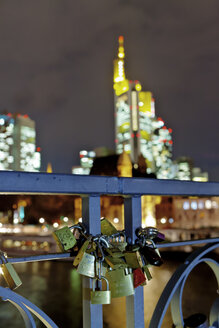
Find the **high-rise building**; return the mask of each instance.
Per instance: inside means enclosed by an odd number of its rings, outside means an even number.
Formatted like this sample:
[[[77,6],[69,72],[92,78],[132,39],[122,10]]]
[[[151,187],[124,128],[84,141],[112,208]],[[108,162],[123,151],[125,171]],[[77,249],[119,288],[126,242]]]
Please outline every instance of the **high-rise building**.
[[[14,114],[9,113],[0,115],[0,170],[32,171],[39,171],[41,162],[40,148],[38,146],[36,149],[36,139],[35,122],[28,117],[28,115]]]
[[[73,166],[72,169],[72,174],[87,175],[91,174],[90,173],[91,167],[92,169],[94,159],[96,155],[95,151],[93,151],[81,150],[79,154],[80,158],[80,166]]]
[[[149,91],[142,91],[142,87],[139,81],[127,80],[125,73],[125,62],[124,39],[121,35],[119,38],[119,45],[117,58],[114,61],[114,90],[115,112],[115,135],[116,153],[121,154],[123,150],[129,154],[134,165],[137,165],[139,156],[143,155],[145,159],[147,167],[147,173],[155,173],[158,178],[173,178],[172,161],[172,130],[167,128],[161,118],[156,118],[155,113],[155,102],[152,93]]]

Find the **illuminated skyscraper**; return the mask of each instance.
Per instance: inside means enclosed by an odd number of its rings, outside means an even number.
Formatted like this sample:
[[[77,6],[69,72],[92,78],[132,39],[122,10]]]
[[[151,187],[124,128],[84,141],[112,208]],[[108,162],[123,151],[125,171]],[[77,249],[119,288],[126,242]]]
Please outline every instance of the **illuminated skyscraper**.
[[[12,114],[6,114],[0,115],[0,170],[32,171],[39,171],[41,159],[39,146],[36,149],[36,139],[35,122],[28,117],[28,115]]]
[[[145,159],[147,167],[147,173],[155,173],[158,178],[173,178],[172,165],[172,130],[166,128],[162,119],[155,117],[155,102],[152,93],[148,91],[142,91],[142,87],[139,81],[131,81],[125,78],[125,62],[124,39],[121,35],[119,38],[119,45],[117,58],[114,61],[114,82],[115,116],[115,135],[116,153],[121,154],[123,150],[129,154],[134,165],[137,165],[139,156],[142,154]]]

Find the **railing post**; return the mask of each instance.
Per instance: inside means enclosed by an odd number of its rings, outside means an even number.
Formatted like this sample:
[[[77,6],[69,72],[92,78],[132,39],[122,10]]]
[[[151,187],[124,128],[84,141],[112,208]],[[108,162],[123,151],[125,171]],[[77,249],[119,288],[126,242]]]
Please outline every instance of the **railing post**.
[[[135,294],[127,297],[126,300],[126,324],[127,328],[145,328],[144,321],[144,302],[143,287],[139,286],[139,287],[135,289]],[[131,238],[133,245],[136,239],[135,232],[136,228],[141,227],[141,197],[139,194],[138,196],[128,197],[124,198],[124,203],[125,225],[125,229],[127,236]]]
[[[83,328],[103,328],[103,322],[102,305],[97,305],[91,304],[90,299],[90,289],[92,288],[92,284],[91,279],[87,278],[88,277],[83,277]],[[90,196],[82,196],[82,214],[83,222],[88,230],[89,234],[98,234],[101,232],[100,221],[101,214],[100,211],[100,196]]]

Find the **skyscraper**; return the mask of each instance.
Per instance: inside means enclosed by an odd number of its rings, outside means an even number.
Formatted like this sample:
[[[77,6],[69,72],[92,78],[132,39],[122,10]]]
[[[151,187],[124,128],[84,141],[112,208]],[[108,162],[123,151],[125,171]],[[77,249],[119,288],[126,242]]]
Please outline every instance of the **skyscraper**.
[[[32,171],[39,171],[41,159],[39,146],[36,149],[36,139],[35,122],[28,117],[28,115],[14,114],[9,113],[0,115],[0,170]]]
[[[140,155],[143,155],[145,159],[147,167],[147,173],[155,173],[158,178],[173,178],[172,165],[172,130],[167,128],[161,118],[156,118],[155,113],[155,102],[152,93],[149,91],[142,91],[142,87],[140,82],[136,80],[127,80],[125,73],[125,61],[124,40],[123,36],[119,36],[119,45],[117,58],[114,61],[114,88],[115,118],[115,135],[116,153],[119,154],[123,152],[123,150],[129,154],[134,165],[136,167]]]

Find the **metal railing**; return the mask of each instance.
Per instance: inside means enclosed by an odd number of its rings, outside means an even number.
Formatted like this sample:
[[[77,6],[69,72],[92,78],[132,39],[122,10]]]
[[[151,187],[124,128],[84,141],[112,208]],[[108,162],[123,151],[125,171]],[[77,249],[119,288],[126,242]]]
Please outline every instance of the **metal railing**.
[[[100,195],[118,195],[124,197],[124,210],[125,228],[127,236],[134,242],[135,238],[135,231],[141,224],[141,195],[154,195],[203,196],[219,196],[219,183],[213,182],[208,182],[204,183],[172,180],[158,180],[138,178],[125,178],[90,176],[81,176],[62,174],[30,173],[17,172],[0,172],[0,193],[5,194],[65,194],[80,195],[82,198],[82,213],[83,221],[89,233],[95,235],[100,233],[100,219],[101,215],[100,206]],[[206,244],[205,246],[195,251],[178,269],[168,283],[164,290],[156,307],[149,328],[160,328],[168,306],[171,305],[171,309],[173,321],[176,327],[184,327],[182,308],[182,292],[186,279],[193,268],[199,263],[204,262],[208,264],[214,272],[219,284],[219,268],[217,263],[211,259],[205,257],[206,254],[219,246],[219,238],[191,241],[170,243],[163,245],[158,245],[159,248],[185,245],[200,244]],[[37,316],[47,327],[57,327],[55,323],[42,311],[21,296],[8,289],[0,287],[0,296],[4,300],[8,300],[18,308],[22,315],[26,327],[36,327],[31,312]],[[127,328],[141,328],[145,327],[144,320],[144,310],[143,287],[139,287],[135,290],[135,294],[126,298],[126,304]],[[83,326],[87,328],[99,328],[103,327],[102,305],[95,305],[90,303],[88,292],[91,287],[91,282],[89,278],[83,278]],[[70,257],[69,253],[57,254],[53,254],[33,256],[22,258],[11,258],[7,260],[12,263],[28,262],[50,260]],[[218,298],[212,308],[210,315],[210,325],[213,327],[219,327]]]

